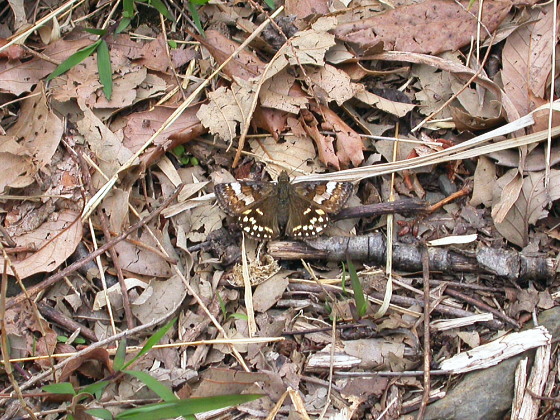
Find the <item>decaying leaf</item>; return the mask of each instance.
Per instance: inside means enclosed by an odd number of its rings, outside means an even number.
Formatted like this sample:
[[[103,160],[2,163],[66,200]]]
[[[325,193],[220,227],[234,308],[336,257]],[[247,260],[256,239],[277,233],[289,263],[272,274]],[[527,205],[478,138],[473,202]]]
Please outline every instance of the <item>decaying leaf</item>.
[[[545,188],[544,181],[545,172],[530,172],[526,177],[522,178],[517,175],[517,170],[511,170],[505,175],[516,173],[515,178],[521,180],[520,189],[516,199],[501,222],[495,221],[496,229],[509,241],[521,247],[527,246],[528,240],[528,233],[529,226],[548,215],[546,208],[551,202],[560,198],[560,171],[551,169],[549,184],[548,188]],[[505,184],[505,176],[496,181],[494,193],[494,199],[496,200],[500,193],[503,195],[509,184]],[[517,192],[517,185],[515,189]]]

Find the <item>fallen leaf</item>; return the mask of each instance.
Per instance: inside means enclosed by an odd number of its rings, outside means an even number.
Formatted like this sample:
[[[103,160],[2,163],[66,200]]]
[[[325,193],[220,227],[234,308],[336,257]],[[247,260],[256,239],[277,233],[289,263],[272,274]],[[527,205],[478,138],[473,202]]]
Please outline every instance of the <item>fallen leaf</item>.
[[[470,43],[472,38],[477,36],[478,18],[474,11],[478,11],[478,1],[470,5],[468,1],[458,2],[451,2],[443,0],[428,0],[415,4],[402,6],[387,11],[371,18],[339,25],[333,32],[340,40],[358,45],[360,49],[367,50],[382,43],[385,51],[402,51],[432,54],[438,54],[444,51],[454,51]],[[484,2],[482,12],[482,23],[487,30],[480,38],[485,39],[488,33],[492,33],[506,16],[513,4],[508,0],[496,0],[491,2]]]

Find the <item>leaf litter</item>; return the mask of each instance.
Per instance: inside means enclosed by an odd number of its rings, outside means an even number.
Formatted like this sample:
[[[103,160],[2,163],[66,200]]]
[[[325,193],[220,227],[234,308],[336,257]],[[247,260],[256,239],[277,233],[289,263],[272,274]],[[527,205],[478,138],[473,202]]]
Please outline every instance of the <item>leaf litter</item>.
[[[46,84],[46,79],[56,66],[100,37],[68,23],[83,16],[85,27],[102,27],[108,11],[78,4],[70,18],[56,11],[49,25],[10,45],[31,21],[24,2],[10,2],[7,20],[0,24],[0,87],[3,111],[0,144],[0,229],[3,280],[9,288],[4,299],[2,343],[10,343],[2,393],[17,392],[0,402],[1,410],[54,419],[48,410],[77,415],[89,409],[103,409],[115,415],[127,407],[114,408],[108,401],[143,405],[168,395],[141,375],[114,376],[114,349],[123,332],[131,352],[171,317],[180,319],[159,344],[135,363],[134,370],[149,372],[158,384],[168,386],[180,399],[261,393],[262,398],[216,413],[223,418],[280,418],[318,416],[333,418],[451,418],[469,417],[475,409],[488,417],[503,416],[509,409],[528,418],[557,418],[559,403],[525,394],[506,404],[482,404],[486,397],[513,388],[514,369],[500,361],[518,359],[532,345],[554,363],[536,364],[533,371],[546,386],[532,386],[544,398],[558,395],[558,309],[557,251],[558,229],[558,104],[550,104],[557,71],[552,60],[554,5],[503,0],[483,3],[428,1],[395,3],[394,8],[368,1],[327,6],[322,2],[285,2],[283,16],[266,21],[273,12],[256,3],[198,5],[195,9],[205,30],[201,35],[177,10],[176,22],[161,20],[156,10],[137,3],[139,21],[117,34],[113,25],[102,36],[110,51],[112,96],[105,97],[95,54]],[[269,245],[243,241],[237,228],[213,202],[212,184],[240,179],[273,180],[285,169],[293,176],[314,174],[325,180],[351,180],[355,191],[348,207],[414,198],[434,204],[427,213],[397,214],[391,279],[369,266],[387,264],[384,239],[374,249],[360,244],[377,240],[374,231],[386,231],[388,219],[364,206],[357,219],[340,215],[327,234],[307,243],[282,241]],[[38,400],[35,395],[45,385],[68,381],[76,387],[106,379],[98,393],[62,406],[57,398]],[[485,398],[464,389],[475,374],[504,378],[501,386],[483,390]],[[417,275],[422,267],[419,243],[434,240],[444,244],[441,260],[430,249],[428,278]],[[362,289],[352,289],[344,260],[333,255],[344,255],[358,265]],[[391,304],[384,316],[377,316],[391,280]],[[112,249],[90,258],[80,253],[83,246],[91,255],[105,243]],[[517,334],[531,335],[531,345],[517,345]],[[358,293],[366,296],[365,314],[358,311]],[[233,54],[246,39],[251,44]],[[455,395],[462,394],[460,410]]]

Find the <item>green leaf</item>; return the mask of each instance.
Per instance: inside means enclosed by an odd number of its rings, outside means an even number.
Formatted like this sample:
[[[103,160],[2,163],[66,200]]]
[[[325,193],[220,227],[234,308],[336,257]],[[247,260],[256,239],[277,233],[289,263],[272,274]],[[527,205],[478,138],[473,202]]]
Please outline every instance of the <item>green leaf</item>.
[[[187,5],[193,19],[195,26],[199,32],[200,34],[204,34],[204,32],[198,11],[193,1],[189,0],[187,3]],[[206,2],[202,3],[200,4],[206,4]]]
[[[80,394],[84,393],[87,394],[91,395],[98,399],[101,398],[102,393],[110,382],[108,381],[101,381],[89,385],[85,387],[80,390]]]
[[[190,162],[192,166],[198,166],[200,162],[199,161],[196,157],[192,156],[190,159]]]
[[[132,0],[123,0],[123,11],[122,15],[124,18],[131,19],[135,16],[135,12],[134,1]]]
[[[84,28],[84,32],[85,31],[92,34],[100,36],[104,36],[107,32],[107,30],[106,29],[88,28]]]
[[[274,0],[264,0],[266,4],[271,10],[275,10],[275,5]]]
[[[185,153],[185,146],[183,145],[179,145],[172,149],[172,153],[176,156],[178,157],[182,157]]]
[[[64,383],[60,383],[47,385],[42,387],[43,391],[55,394],[65,394],[76,395],[76,390],[75,392],[74,388],[71,383],[65,382]]]
[[[146,372],[129,370],[122,371],[130,375],[135,377],[143,383],[150,389],[155,392],[158,396],[166,402],[171,402],[179,400],[177,396],[169,388],[147,373]]]
[[[168,19],[172,21],[174,20],[173,17],[169,11],[166,7],[161,1],[162,0],[149,0],[148,3],[149,4],[155,8],[158,12]]]
[[[243,320],[248,320],[248,316],[246,314],[240,313],[234,313],[229,316],[231,318]]]
[[[367,313],[368,303],[363,291],[363,289],[358,276],[354,265],[349,258],[347,261],[348,270],[351,281],[352,288],[354,293],[354,298],[356,305],[358,316],[362,317]]]
[[[150,351],[161,339],[173,325],[177,319],[173,319],[156,332],[148,339],[146,343],[137,355],[123,366],[123,369],[125,369],[137,360],[142,356]]]
[[[346,285],[346,268],[343,262],[342,265],[342,270],[341,287],[342,291],[345,296],[347,294]]]
[[[168,44],[170,48],[175,49],[178,47],[178,43],[174,40],[168,40]]]
[[[63,62],[48,76],[47,81],[49,81],[63,74],[80,63],[92,54],[97,48],[101,42],[101,39],[92,44],[76,52]]]
[[[95,408],[91,409],[85,410],[85,412],[95,417],[100,418],[104,420],[112,420],[113,418],[112,413],[108,410],[100,408]]]
[[[112,95],[112,70],[111,66],[110,55],[108,45],[105,40],[102,40],[98,47],[97,52],[97,60],[99,77],[101,82],[103,86],[103,91],[107,99],[110,100]]]
[[[113,369],[116,371],[122,371],[122,368],[123,370],[125,366],[126,350],[126,340],[124,337],[119,343],[113,362]]]
[[[227,395],[211,397],[189,399],[148,405],[123,411],[116,416],[117,419],[154,420],[190,415],[236,405],[255,400],[264,396],[257,394],[245,394],[241,395]]]
[[[119,23],[115,31],[118,34],[124,31],[130,24],[132,20],[132,18],[128,18],[124,17]]]

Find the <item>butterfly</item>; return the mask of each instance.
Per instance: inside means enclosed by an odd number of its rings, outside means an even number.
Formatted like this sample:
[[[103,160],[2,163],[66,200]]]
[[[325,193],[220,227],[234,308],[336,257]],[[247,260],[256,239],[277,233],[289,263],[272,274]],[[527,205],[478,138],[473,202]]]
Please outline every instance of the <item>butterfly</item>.
[[[326,181],[291,183],[287,171],[282,171],[276,182],[239,181],[231,183],[216,184],[214,190],[219,205],[228,214],[236,218],[237,223],[246,234],[257,240],[269,240],[284,236],[296,238],[305,238],[317,236],[323,232],[328,225],[331,216],[339,212],[353,192],[353,185],[348,182]]]

